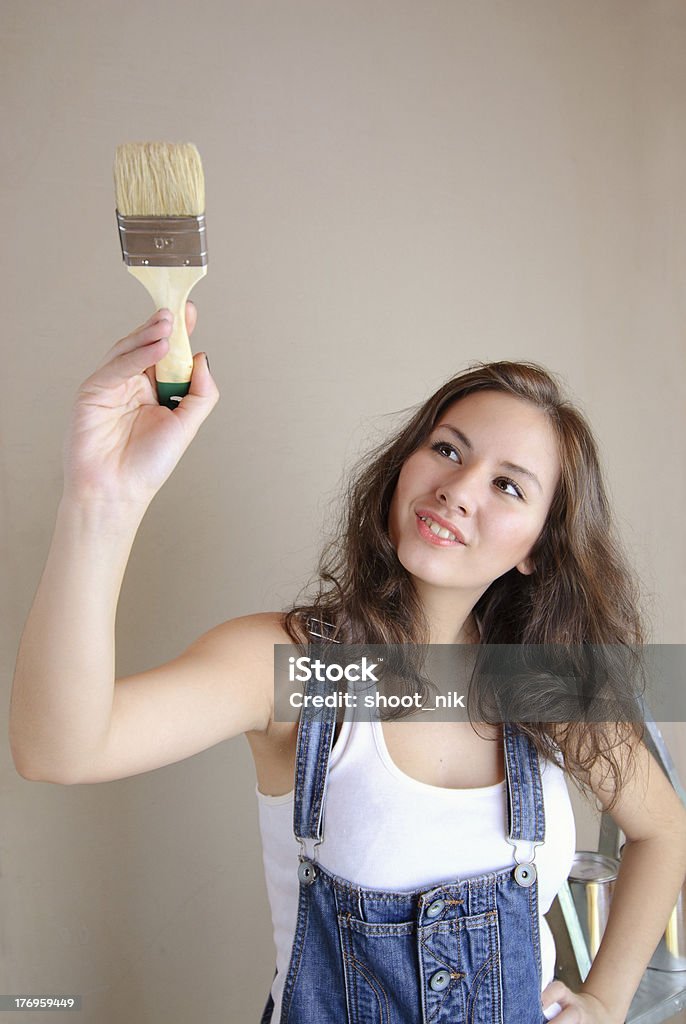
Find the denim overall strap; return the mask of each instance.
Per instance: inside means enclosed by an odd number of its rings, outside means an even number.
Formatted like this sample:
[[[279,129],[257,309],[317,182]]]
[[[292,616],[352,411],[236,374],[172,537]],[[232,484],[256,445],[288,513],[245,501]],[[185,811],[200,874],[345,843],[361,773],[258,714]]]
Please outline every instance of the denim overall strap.
[[[336,719],[336,707],[311,707],[305,698],[301,712],[298,731],[294,788],[294,811],[293,822],[294,834],[303,847],[305,839],[314,839],[317,846],[322,840],[322,816],[330,753],[332,748]],[[323,696],[331,689],[331,684],[325,680],[319,681],[312,672],[311,678],[304,685],[304,697]],[[326,661],[325,644],[308,642],[310,666],[317,660]]]
[[[508,838],[510,842],[527,841],[537,844],[544,842],[545,832],[545,823],[543,793],[538,753],[532,741],[514,725],[506,722],[504,726],[504,737],[508,799]]]

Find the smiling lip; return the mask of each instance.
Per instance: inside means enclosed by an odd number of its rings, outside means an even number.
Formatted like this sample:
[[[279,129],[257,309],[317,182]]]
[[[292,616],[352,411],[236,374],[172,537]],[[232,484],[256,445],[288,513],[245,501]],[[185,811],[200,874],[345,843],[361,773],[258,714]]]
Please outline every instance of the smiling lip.
[[[446,546],[450,545],[461,544],[466,546],[466,542],[462,534],[455,526],[433,512],[427,510],[421,509],[416,511],[417,525],[421,535],[435,543]],[[418,517],[422,516],[430,518],[440,526],[445,528],[455,535],[458,540],[454,541],[447,538],[442,538],[438,537],[430,531],[427,525]]]

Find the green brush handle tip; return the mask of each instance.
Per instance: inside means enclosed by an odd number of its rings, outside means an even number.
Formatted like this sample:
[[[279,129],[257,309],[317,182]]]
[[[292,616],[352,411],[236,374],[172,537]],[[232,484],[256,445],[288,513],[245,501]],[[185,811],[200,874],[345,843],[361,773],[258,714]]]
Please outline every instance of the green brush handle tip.
[[[182,383],[170,383],[157,381],[157,391],[159,404],[174,409],[179,404],[179,400],[185,396],[189,391],[190,387],[190,382]]]

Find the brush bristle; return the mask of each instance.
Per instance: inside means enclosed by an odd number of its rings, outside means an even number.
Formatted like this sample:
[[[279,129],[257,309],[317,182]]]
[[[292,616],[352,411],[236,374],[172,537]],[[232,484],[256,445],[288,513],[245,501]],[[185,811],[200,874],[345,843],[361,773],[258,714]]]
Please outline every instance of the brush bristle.
[[[114,179],[117,210],[124,216],[198,216],[204,212],[205,206],[204,178],[200,156],[193,143],[135,142],[118,145],[115,152]]]

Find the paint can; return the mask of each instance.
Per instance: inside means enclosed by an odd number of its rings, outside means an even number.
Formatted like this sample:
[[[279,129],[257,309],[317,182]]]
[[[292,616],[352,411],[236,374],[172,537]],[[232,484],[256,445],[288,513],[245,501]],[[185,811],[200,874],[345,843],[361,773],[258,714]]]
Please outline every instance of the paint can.
[[[593,851],[577,851],[568,878],[570,888],[584,936],[586,940],[591,960],[595,957],[601,942],[609,914],[612,895],[619,868],[619,861],[615,859]]]

